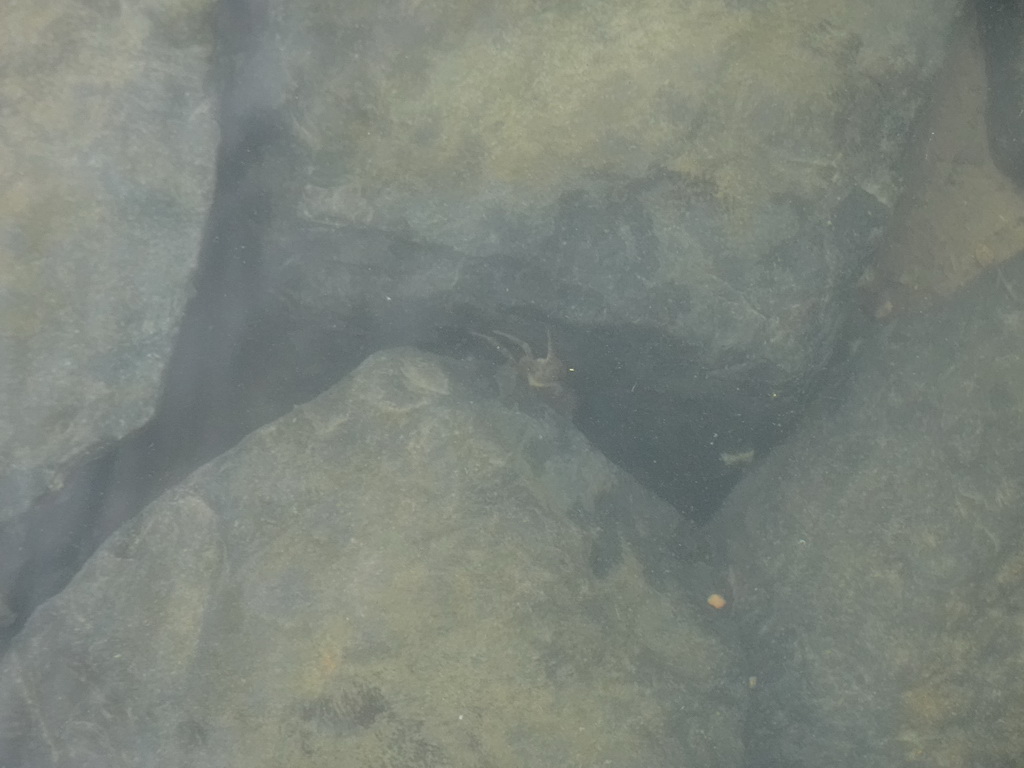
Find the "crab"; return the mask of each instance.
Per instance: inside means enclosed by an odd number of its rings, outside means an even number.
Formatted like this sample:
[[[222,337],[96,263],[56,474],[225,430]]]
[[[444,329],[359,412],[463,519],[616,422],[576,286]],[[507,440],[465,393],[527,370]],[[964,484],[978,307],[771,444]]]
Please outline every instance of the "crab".
[[[502,353],[513,365],[518,375],[522,377],[530,388],[536,390],[553,404],[572,412],[574,405],[573,394],[564,381],[571,369],[555,355],[550,329],[547,329],[547,351],[545,357],[539,358],[535,356],[529,343],[511,334],[496,330],[490,335],[471,331],[471,334],[486,341]],[[509,343],[518,348],[520,355],[509,349]]]

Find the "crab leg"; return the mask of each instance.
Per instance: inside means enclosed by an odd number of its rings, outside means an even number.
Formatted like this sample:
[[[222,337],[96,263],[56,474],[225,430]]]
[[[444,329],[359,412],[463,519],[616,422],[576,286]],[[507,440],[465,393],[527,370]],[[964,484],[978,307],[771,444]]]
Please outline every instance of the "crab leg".
[[[530,345],[526,342],[510,334],[500,331],[495,330],[493,333],[504,338],[520,347],[526,358],[530,359],[534,358]],[[550,331],[549,333],[549,345],[550,343]]]
[[[503,354],[508,360],[514,364],[518,364],[518,359],[504,347],[501,341],[492,336],[474,331],[469,331],[470,334],[479,338],[485,341]],[[503,335],[499,332],[495,331],[496,334]]]

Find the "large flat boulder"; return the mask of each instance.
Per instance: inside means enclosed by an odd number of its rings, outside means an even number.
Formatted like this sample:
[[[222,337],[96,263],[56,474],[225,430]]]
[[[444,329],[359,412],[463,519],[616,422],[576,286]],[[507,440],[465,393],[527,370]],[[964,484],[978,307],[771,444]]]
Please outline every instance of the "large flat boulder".
[[[583,360],[620,360],[623,381],[607,383],[685,396],[756,378],[767,387],[802,382],[829,359],[844,307],[842,299],[875,241],[900,190],[896,166],[930,79],[943,59],[959,0],[733,3],[663,0],[592,0],[566,5],[451,0],[332,3],[305,0],[268,3],[261,66],[276,65],[272,92],[289,136],[290,169],[277,179],[280,285],[309,312],[348,303],[381,316],[410,303],[457,321],[504,328],[511,316],[547,320],[580,347]],[[682,369],[714,374],[711,380],[644,363],[657,354],[681,360]],[[586,340],[600,330],[602,343]]]
[[[164,495],[107,541],[65,590],[36,610],[0,667],[0,751],[13,765],[80,767],[118,764],[249,766],[523,766],[610,765],[644,768],[739,767],[746,682],[733,654],[709,629],[709,609],[691,574],[699,548],[696,533],[684,520],[595,452],[567,421],[538,401],[532,415],[494,398],[493,381],[480,370],[407,349],[374,354],[345,382],[259,431]]]

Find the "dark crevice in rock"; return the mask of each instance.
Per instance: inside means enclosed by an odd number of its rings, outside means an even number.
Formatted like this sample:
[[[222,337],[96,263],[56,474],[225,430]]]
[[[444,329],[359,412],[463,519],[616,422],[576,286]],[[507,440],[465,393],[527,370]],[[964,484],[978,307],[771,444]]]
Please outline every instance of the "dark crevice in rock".
[[[716,384],[697,368],[692,350],[679,348],[657,331],[623,323],[602,328],[574,326],[541,313],[521,298],[485,311],[458,306],[455,289],[392,302],[388,296],[340,299],[338,309],[313,316],[290,303],[265,249],[281,247],[272,228],[279,220],[281,164],[291,162],[289,140],[272,93],[253,84],[273,77],[274,63],[266,58],[264,3],[226,0],[220,4],[216,76],[220,81],[222,134],[215,193],[206,226],[192,298],[185,313],[154,418],[147,425],[115,445],[105,447],[65,473],[64,487],[40,498],[28,516],[7,526],[33,526],[33,535],[22,538],[0,529],[0,541],[25,541],[25,551],[11,553],[0,573],[0,590],[13,614],[0,639],[3,647],[38,604],[61,589],[107,536],[165,489],[257,428],[328,388],[375,350],[398,345],[413,345],[449,356],[486,358],[491,352],[473,341],[472,332],[533,330],[532,343],[540,342],[547,328],[572,356],[565,360],[576,369],[570,382],[579,397],[576,424],[598,448],[687,515],[700,521],[709,518],[752,458],[783,438],[814,393],[819,383],[804,381],[790,391],[769,388],[755,369],[745,375],[746,389]],[[393,242],[387,252],[399,270],[407,260],[443,258],[414,242],[405,252]],[[644,388],[644,380],[695,381],[668,392]],[[335,232],[310,250],[339,248]],[[488,273],[471,278],[494,282],[509,277]],[[379,253],[376,239],[366,249]]]
[[[0,648],[5,648],[37,605],[61,590],[102,542],[157,495],[197,467],[231,447],[246,434],[329,386],[369,352],[368,340],[350,322],[338,333],[339,318],[297,321],[281,304],[272,302],[261,278],[262,251],[271,199],[265,150],[282,140],[273,115],[247,115],[243,132],[233,120],[232,141],[222,141],[217,167],[217,182],[201,249],[194,294],[187,307],[166,373],[154,418],[142,428],[117,443],[97,449],[65,471],[62,487],[39,498],[28,513],[0,527],[0,546],[17,551],[1,551],[0,592],[5,598],[4,625],[0,630]]]

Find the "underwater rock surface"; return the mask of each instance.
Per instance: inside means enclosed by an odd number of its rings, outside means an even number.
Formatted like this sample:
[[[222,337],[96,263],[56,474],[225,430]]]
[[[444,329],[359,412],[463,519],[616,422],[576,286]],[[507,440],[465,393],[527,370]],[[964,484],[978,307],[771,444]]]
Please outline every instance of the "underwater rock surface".
[[[749,766],[833,766],[840,768],[1001,765],[1017,764],[1024,749],[1019,723],[1024,716],[1021,600],[1024,593],[1024,549],[1020,515],[1024,490],[1019,469],[1024,459],[1024,357],[1020,353],[1024,319],[1024,262],[1019,256],[928,312],[900,317],[856,356],[850,380],[822,402],[816,414],[735,488],[716,523],[716,535],[734,583],[733,609],[757,684],[746,738],[761,747]]]
[[[112,765],[116,759],[153,765],[277,766],[282,765],[391,766],[574,765],[739,767],[742,754],[739,732],[747,689],[734,655],[708,628],[706,607],[689,574],[701,547],[693,527],[591,449],[570,424],[541,404],[533,416],[495,400],[492,382],[480,370],[408,349],[376,353],[340,385],[264,428],[166,493],[109,539],[63,592],[38,608],[0,667],[0,752],[17,764],[39,766]]]

